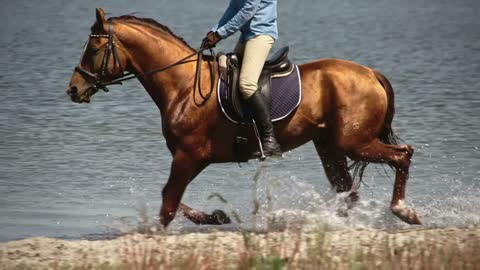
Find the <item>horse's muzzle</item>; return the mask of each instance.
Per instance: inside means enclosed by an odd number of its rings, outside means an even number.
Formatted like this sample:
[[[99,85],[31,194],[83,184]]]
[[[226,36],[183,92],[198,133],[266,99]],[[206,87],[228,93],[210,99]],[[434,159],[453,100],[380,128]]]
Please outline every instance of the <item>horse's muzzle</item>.
[[[69,95],[71,97],[76,96],[78,92],[78,91],[77,87],[73,86],[71,87],[69,87],[66,92],[68,96]]]
[[[69,97],[70,95],[71,100],[75,102],[79,102],[80,101],[78,95],[78,88],[74,86],[70,87],[69,87],[66,92]]]
[[[71,100],[74,102],[78,103],[89,102],[89,98],[85,98],[82,94],[82,97],[80,97],[78,93],[78,88],[75,86],[71,86],[73,87],[68,88],[66,92],[69,97],[70,95]]]

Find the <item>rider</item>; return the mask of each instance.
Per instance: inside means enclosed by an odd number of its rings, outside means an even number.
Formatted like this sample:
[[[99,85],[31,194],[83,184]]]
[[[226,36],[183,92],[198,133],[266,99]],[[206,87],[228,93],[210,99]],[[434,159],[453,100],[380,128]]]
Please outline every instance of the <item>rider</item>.
[[[275,41],[278,37],[277,22],[277,0],[230,0],[229,6],[216,26],[207,35],[203,40],[203,46],[207,48],[214,47],[220,40],[228,37],[238,31],[242,32],[240,38],[234,50],[235,53],[243,55],[243,59],[240,74],[239,82],[242,95],[252,109],[254,114],[254,118],[260,131],[260,135],[265,156],[281,156],[281,152],[280,147],[275,137],[270,114],[270,110],[263,96],[258,90],[258,81],[265,61]]]

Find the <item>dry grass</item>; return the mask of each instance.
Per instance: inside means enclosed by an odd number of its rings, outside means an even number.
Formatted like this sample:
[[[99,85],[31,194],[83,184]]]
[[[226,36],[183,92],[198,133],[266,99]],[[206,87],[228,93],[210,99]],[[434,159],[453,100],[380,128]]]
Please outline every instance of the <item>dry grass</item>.
[[[73,264],[60,261],[51,264],[46,268],[62,270],[72,269],[77,270],[93,269],[110,270],[136,269],[141,270],[157,269],[161,270],[200,269],[209,270],[222,269],[257,270],[304,269],[356,269],[436,269],[480,269],[480,238],[478,233],[472,233],[463,238],[452,241],[439,242],[436,234],[425,231],[416,232],[419,238],[406,238],[400,233],[387,233],[371,234],[368,238],[340,244],[333,241],[330,231],[321,228],[317,231],[306,233],[288,231],[262,234],[254,233],[237,234],[237,245],[225,249],[227,239],[222,239],[222,235],[213,234],[204,237],[204,241],[191,240],[182,242],[169,243],[171,236],[159,235],[136,235],[122,238],[118,251],[120,260],[115,263],[104,263],[88,259],[92,252],[86,252]],[[23,264],[9,269],[39,269],[33,265]],[[170,248],[173,244],[175,248]]]
[[[480,269],[480,227],[460,229],[432,229],[389,232],[374,230],[331,231],[325,228],[320,228],[316,231],[287,230],[280,232],[258,233],[245,232],[241,233],[221,232],[179,235],[151,234],[133,234],[109,241],[90,241],[87,246],[77,247],[79,242],[50,239],[39,243],[38,255],[28,252],[30,243],[17,245],[16,249],[5,249],[0,254],[0,269],[50,269],[67,270],[104,269],[102,270],[145,269],[206,269],[238,269],[242,270],[253,269],[359,269]],[[17,250],[22,250],[22,254],[17,256]],[[61,243],[65,243],[65,247],[59,248]],[[56,251],[47,254],[46,250]]]

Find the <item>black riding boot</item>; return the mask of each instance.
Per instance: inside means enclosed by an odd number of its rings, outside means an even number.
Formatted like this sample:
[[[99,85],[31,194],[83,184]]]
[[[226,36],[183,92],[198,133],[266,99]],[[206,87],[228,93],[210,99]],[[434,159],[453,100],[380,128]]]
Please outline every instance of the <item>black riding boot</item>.
[[[251,107],[254,113],[254,118],[259,131],[262,145],[265,156],[283,156],[280,147],[275,137],[274,131],[270,115],[270,111],[264,98],[262,94],[257,90],[253,95],[246,100],[248,105]]]

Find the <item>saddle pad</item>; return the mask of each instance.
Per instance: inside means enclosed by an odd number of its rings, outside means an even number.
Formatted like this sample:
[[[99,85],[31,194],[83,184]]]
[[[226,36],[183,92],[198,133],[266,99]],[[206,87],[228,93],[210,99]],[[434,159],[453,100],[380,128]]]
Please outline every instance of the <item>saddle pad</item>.
[[[301,100],[301,80],[299,70],[296,64],[292,73],[287,76],[275,78],[271,78],[271,98],[270,105],[272,121],[278,121],[288,116],[291,112],[297,108]],[[233,107],[228,101],[229,91],[227,84],[223,79],[219,79],[217,90],[218,101],[224,115],[231,121],[235,123],[245,123],[248,119],[242,119],[238,116]],[[247,111],[246,115],[251,115],[251,110],[246,106],[244,106],[244,111]]]

